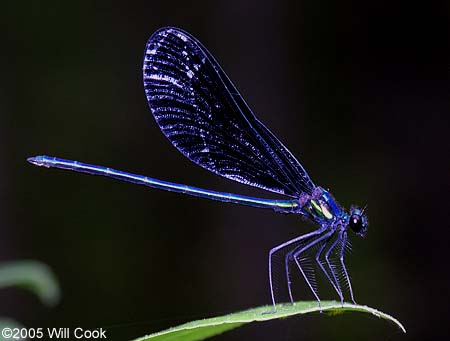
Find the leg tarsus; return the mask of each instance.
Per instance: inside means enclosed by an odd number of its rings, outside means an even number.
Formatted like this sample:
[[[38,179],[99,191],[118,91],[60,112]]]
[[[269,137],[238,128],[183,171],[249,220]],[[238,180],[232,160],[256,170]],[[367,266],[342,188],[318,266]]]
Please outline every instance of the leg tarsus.
[[[276,313],[277,311],[276,306],[274,306],[272,310],[262,312],[263,315],[267,315]]]
[[[345,247],[347,240],[347,234],[344,230],[342,233],[342,248],[340,254],[340,261],[343,271],[345,278],[347,282],[350,295],[350,297],[353,303],[356,304],[353,293],[351,282],[344,262],[344,257]]]

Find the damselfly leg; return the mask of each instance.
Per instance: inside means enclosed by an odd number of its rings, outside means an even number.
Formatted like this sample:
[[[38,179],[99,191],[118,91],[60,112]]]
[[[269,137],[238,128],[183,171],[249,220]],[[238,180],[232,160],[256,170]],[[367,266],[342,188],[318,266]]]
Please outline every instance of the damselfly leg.
[[[274,291],[273,278],[273,264],[272,266],[273,257],[275,254],[287,248],[293,248],[304,240],[322,234],[326,229],[326,227],[322,227],[305,235],[303,235],[288,241],[273,248],[269,252],[269,258],[268,262],[269,274],[269,282],[271,297],[273,305],[273,310],[265,313],[272,313],[276,312],[276,303]],[[287,266],[285,270],[286,271],[288,288],[291,298],[293,304],[293,300],[290,288],[290,282],[289,269]]]
[[[341,287],[339,282],[339,278],[336,274],[335,266],[331,263],[330,258],[330,256],[335,248],[336,248],[340,241],[340,234],[334,241],[330,247],[326,252],[325,255],[325,260],[331,273],[334,280],[334,282],[339,291],[339,294],[340,298],[342,304],[344,300],[344,299]]]
[[[347,243],[347,235],[346,231],[342,231],[341,233],[342,237],[341,238],[342,242],[342,246],[340,252],[340,256],[339,258],[342,269],[342,273],[346,281],[350,295],[350,297],[353,303],[356,304],[354,297],[350,279],[349,275],[344,262],[344,256],[345,250]]]
[[[318,294],[317,285],[315,279],[315,273],[313,268],[307,269],[311,271],[306,271],[302,266],[300,256],[314,246],[320,243],[330,237],[335,231],[330,231],[325,234],[317,238],[309,243],[305,246],[299,249],[293,250],[293,254],[292,256],[299,269],[308,285],[310,289],[313,293],[318,302],[320,308],[320,300]]]
[[[319,250],[316,255],[316,261],[322,271],[325,275],[327,279],[331,284],[332,286],[339,296],[341,300],[342,303],[343,300],[343,295],[338,282],[333,272],[331,272],[333,277],[333,280],[330,276],[330,275],[323,264],[323,263],[320,259],[324,250],[329,244],[332,240],[332,236],[326,240],[326,242],[322,244]],[[332,242],[331,247],[332,249],[337,242],[337,239]],[[324,261],[327,261],[326,257]]]

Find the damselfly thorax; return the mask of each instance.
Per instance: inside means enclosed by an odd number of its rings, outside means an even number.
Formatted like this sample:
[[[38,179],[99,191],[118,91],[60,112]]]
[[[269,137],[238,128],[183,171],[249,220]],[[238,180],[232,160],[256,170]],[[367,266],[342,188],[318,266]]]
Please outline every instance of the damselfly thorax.
[[[316,187],[313,191],[311,195],[304,193],[300,196],[299,201],[299,213],[303,215],[314,222],[318,223],[320,225],[328,225],[340,218],[343,212],[330,193],[321,187]]]

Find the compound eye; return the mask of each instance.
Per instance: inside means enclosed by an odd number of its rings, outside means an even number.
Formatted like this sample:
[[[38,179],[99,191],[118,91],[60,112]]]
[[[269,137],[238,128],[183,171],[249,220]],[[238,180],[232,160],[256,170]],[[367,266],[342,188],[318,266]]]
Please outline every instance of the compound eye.
[[[350,228],[356,233],[360,233],[363,229],[364,228],[362,219],[360,215],[354,214],[350,216],[349,222]]]

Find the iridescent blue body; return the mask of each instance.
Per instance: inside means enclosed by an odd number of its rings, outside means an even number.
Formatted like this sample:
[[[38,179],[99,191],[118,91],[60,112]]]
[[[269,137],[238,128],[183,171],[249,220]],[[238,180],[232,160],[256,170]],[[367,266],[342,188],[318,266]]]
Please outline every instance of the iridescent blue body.
[[[216,174],[238,182],[280,194],[287,198],[277,200],[246,196],[194,187],[165,181],[108,168],[55,157],[41,156],[31,157],[27,161],[39,166],[58,168],[95,175],[99,175],[150,187],[214,200],[274,210],[279,213],[299,214],[319,226],[316,230],[300,236],[271,249],[269,253],[269,284],[274,310],[276,306],[274,271],[280,270],[272,265],[275,257],[282,256],[284,260],[283,272],[286,280],[290,301],[294,303],[291,287],[291,264],[295,265],[320,304],[315,277],[314,262],[344,302],[342,284],[349,289],[350,298],[354,301],[351,284],[344,262],[344,252],[349,246],[347,235],[348,227],[360,236],[365,235],[368,223],[363,210],[352,207],[347,214],[327,190],[315,185],[301,164],[262,122],[258,120],[218,63],[205,47],[195,38],[185,31],[170,26],[156,31],[147,42],[144,60],[143,73],[145,93],[152,113],[162,132],[181,153],[200,166]]]

